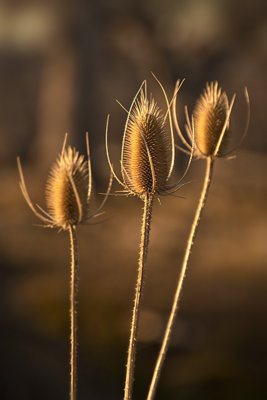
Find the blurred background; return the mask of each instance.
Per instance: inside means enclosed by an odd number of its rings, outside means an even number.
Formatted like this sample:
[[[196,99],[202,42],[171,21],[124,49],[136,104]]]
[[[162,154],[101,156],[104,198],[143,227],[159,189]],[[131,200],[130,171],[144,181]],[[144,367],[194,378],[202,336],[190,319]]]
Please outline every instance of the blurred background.
[[[143,79],[148,79],[149,88],[162,108],[166,109],[162,93],[149,71],[156,73],[171,98],[176,78],[186,78],[178,99],[178,116],[184,126],[183,108],[187,103],[190,113],[206,82],[217,79],[230,96],[237,93],[232,120],[233,144],[242,133],[246,117],[243,89],[247,85],[251,100],[251,121],[249,131],[234,160],[221,159],[216,162],[213,183],[190,261],[178,317],[156,396],[157,400],[238,400],[267,399],[267,273],[266,136],[267,4],[265,0],[97,0],[1,0],[0,5],[0,217],[0,290],[1,400],[67,399],[69,383],[69,251],[67,234],[34,226],[38,222],[26,205],[19,190],[16,156],[21,155],[27,184],[33,201],[45,206],[45,183],[49,169],[61,148],[65,131],[69,133],[69,142],[85,152],[85,131],[90,133],[94,182],[94,208],[100,203],[108,182],[109,172],[105,154],[104,135],[107,113],[111,114],[109,135],[111,155],[118,172],[121,140],[126,114],[115,99],[128,108]],[[78,384],[79,399],[115,400],[122,399],[131,312],[136,277],[142,206],[138,198],[111,196],[105,208],[106,214],[95,225],[79,227],[80,262]],[[193,162],[184,187],[174,196],[165,197],[155,203],[144,297],[142,306],[134,394],[134,399],[145,399],[179,273],[179,268],[203,179],[204,164],[202,160]],[[173,181],[178,179],[185,167],[186,158],[178,151]]]

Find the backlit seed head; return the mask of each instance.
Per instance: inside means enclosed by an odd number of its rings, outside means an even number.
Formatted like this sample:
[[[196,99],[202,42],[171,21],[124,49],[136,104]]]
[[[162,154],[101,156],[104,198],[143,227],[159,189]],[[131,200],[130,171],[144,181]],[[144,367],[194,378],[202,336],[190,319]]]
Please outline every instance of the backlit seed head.
[[[218,82],[213,82],[206,85],[206,88],[197,102],[193,115],[194,121],[194,136],[197,155],[200,157],[207,157],[216,155],[218,145],[224,132],[225,124],[229,118],[229,104],[227,96],[218,86]]]
[[[52,220],[54,225],[66,230],[71,225],[73,226],[83,222],[86,218],[88,213],[88,172],[87,163],[82,155],[79,155],[75,148],[68,147],[59,157],[55,164],[51,169],[47,182],[46,189],[46,199],[48,212]]]
[[[170,173],[172,158],[172,150],[171,137],[167,132],[165,119],[153,98],[148,99],[145,92],[142,88],[139,97],[133,105],[126,123],[122,151],[122,173],[124,184],[129,191],[141,197],[147,194],[161,193],[165,190]]]

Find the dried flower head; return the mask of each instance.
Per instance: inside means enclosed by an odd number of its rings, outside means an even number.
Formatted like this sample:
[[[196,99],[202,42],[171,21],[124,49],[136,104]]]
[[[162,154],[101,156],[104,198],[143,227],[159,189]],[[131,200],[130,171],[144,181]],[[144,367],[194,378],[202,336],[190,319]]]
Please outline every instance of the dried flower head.
[[[227,129],[229,125],[229,119],[228,115],[229,111],[229,104],[227,96],[225,92],[222,92],[221,88],[218,88],[218,82],[213,82],[210,84],[207,83],[206,88],[197,102],[193,113],[194,123],[194,134],[196,147],[196,151],[199,151],[200,155],[207,156],[213,156],[215,152],[223,131],[227,132]]]
[[[172,152],[170,135],[167,133],[166,124],[164,117],[153,99],[148,100],[143,90],[141,90],[140,97],[134,104],[125,128],[124,140],[122,150],[122,174],[125,185],[130,191],[141,197],[147,193],[159,193],[165,190],[170,173]]]
[[[147,96],[147,90],[146,81],[143,82],[134,98],[128,113],[124,131],[121,154],[121,170],[122,180],[119,179],[115,173],[109,157],[107,141],[108,122],[107,120],[106,141],[107,157],[112,171],[116,179],[124,188],[123,192],[144,198],[146,195],[165,194],[175,187],[168,186],[168,181],[172,172],[174,164],[174,154],[175,150],[172,123],[170,112],[170,105],[165,91],[161,83],[157,80],[164,94],[167,105],[167,111],[164,115],[153,98]],[[169,118],[170,134],[167,128],[167,118]]]
[[[191,120],[189,118],[186,107],[186,135],[182,134],[177,120],[176,111],[176,100],[173,104],[173,113],[174,123],[179,136],[186,149],[182,149],[186,152],[190,152],[193,151],[193,155],[197,158],[205,158],[209,157],[214,158],[218,156],[226,156],[232,152],[221,152],[222,145],[225,141],[226,135],[229,131],[230,125],[230,118],[235,98],[235,93],[232,97],[230,103],[225,92],[218,86],[218,82],[207,83],[203,93],[197,101]],[[241,139],[242,141],[247,131],[249,122],[249,98],[246,88],[245,90],[245,97],[248,110],[245,129]]]
[[[79,155],[75,148],[68,147],[59,157],[52,169],[48,178],[46,188],[46,199],[48,212],[55,225],[65,229],[70,225],[76,225],[85,221],[88,214],[88,166],[83,155]]]
[[[92,183],[90,156],[88,135],[86,135],[87,155],[87,160],[74,148],[70,147],[66,148],[67,135],[66,134],[62,150],[56,162],[52,167],[47,180],[46,189],[46,195],[47,211],[43,210],[38,204],[35,208],[31,200],[27,190],[19,158],[17,158],[20,180],[20,187],[23,195],[27,203],[36,216],[48,227],[66,230],[71,226],[85,223],[91,218],[98,215],[106,200],[111,186],[111,180],[110,182],[107,194],[97,212],[89,214],[89,206],[91,194]]]

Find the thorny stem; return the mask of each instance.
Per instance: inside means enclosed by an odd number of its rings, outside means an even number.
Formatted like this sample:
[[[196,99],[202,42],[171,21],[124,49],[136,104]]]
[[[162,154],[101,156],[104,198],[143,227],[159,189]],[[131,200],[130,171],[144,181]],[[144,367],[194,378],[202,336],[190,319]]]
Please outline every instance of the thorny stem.
[[[169,344],[173,326],[174,324],[178,308],[181,291],[191,250],[193,245],[194,239],[198,225],[200,219],[205,205],[211,181],[214,161],[210,156],[206,160],[206,169],[205,176],[201,193],[198,205],[195,214],[190,233],[188,238],[187,245],[183,259],[181,271],[179,276],[176,290],[171,311],[165,332],[163,340],[156,364],[148,393],[147,400],[151,400],[154,399],[155,394],[163,363],[165,359]]]
[[[131,400],[132,396],[134,377],[134,373],[136,354],[136,349],[138,329],[139,315],[139,311],[140,301],[142,296],[144,281],[144,275],[147,255],[148,249],[149,237],[151,222],[153,199],[153,195],[147,194],[144,200],[144,206],[141,233],[140,250],[138,266],[138,273],[136,286],[135,291],[135,295],[133,311],[132,316],[131,328],[128,351],[127,363],[126,368],[126,375],[124,393],[124,400]]]
[[[69,228],[70,246],[71,260],[70,283],[70,400],[76,400],[77,373],[77,304],[78,282],[78,250],[76,230],[75,227],[70,225]]]

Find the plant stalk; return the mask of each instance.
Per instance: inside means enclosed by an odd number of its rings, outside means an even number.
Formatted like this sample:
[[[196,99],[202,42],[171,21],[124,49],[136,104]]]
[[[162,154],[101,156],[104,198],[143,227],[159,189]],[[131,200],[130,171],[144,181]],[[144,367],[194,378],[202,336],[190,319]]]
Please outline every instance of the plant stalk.
[[[78,283],[78,253],[77,236],[75,227],[70,225],[69,227],[70,247],[71,260],[70,281],[70,400],[76,400],[77,384],[77,305]]]
[[[200,197],[188,239],[186,248],[179,277],[171,311],[158,357],[153,374],[147,398],[147,400],[153,400],[155,395],[156,390],[161,371],[166,355],[169,346],[172,330],[175,320],[178,308],[181,291],[191,250],[192,248],[199,221],[202,215],[203,210],[206,202],[209,189],[212,177],[213,167],[214,160],[210,157],[206,157],[206,167],[205,176]]]
[[[136,356],[136,351],[138,328],[139,321],[140,303],[143,291],[144,281],[144,276],[147,256],[150,230],[152,213],[153,195],[147,194],[144,200],[144,206],[142,223],[141,230],[140,252],[139,255],[138,270],[137,281],[135,291],[134,305],[133,309],[131,327],[128,351],[127,363],[126,368],[126,373],[124,393],[124,400],[131,400],[132,396],[134,377],[135,362]]]

